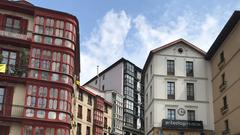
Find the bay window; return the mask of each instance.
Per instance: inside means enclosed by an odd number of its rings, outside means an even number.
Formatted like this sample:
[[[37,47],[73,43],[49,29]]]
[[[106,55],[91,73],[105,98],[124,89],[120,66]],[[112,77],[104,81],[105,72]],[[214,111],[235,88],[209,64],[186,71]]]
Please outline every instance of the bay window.
[[[40,126],[35,126],[25,125],[23,128],[23,135],[34,135],[32,134],[37,135],[69,135],[69,129],[67,128],[54,127]]]
[[[28,85],[27,93],[26,98],[27,96],[26,103],[26,107],[25,116],[28,117],[35,117],[39,118],[56,119],[63,121],[69,121],[70,117],[66,112],[70,112],[71,108],[71,93],[64,89],[60,89],[56,88],[42,86],[32,85]],[[49,110],[44,110],[47,109]]]

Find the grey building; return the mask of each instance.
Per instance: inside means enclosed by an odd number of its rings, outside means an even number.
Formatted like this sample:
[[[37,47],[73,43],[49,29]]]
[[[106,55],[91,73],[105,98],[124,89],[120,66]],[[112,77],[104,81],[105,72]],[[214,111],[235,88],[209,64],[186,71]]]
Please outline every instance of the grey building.
[[[111,90],[115,90],[118,93],[123,96],[123,134],[126,135],[143,135],[144,133],[144,107],[143,90],[143,86],[141,82],[141,75],[142,69],[141,69],[131,62],[123,58],[122,58],[110,66],[93,78],[83,85],[89,85],[99,89],[101,91]]]

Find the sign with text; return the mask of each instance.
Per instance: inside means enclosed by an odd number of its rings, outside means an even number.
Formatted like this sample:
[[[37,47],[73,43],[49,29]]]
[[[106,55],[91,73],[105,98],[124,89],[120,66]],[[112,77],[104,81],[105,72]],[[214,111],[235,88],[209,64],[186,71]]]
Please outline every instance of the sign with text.
[[[195,121],[179,120],[173,120],[163,119],[162,122],[162,128],[167,128],[182,129],[203,129],[203,125],[202,121]]]

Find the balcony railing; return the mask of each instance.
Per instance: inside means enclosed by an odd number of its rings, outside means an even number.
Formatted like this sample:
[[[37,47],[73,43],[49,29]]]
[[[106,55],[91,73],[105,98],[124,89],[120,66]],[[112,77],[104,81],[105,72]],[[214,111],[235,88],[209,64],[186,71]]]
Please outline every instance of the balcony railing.
[[[227,81],[224,81],[219,87],[220,92],[223,92],[224,90],[227,86]]]
[[[25,34],[22,33],[20,29],[8,28],[7,28],[4,26],[0,26],[0,36],[12,38],[18,39],[31,41],[32,37],[32,32],[29,31]]]
[[[194,96],[187,96],[187,100],[193,101],[194,100]]]
[[[0,76],[4,76],[19,77],[23,78],[27,77],[27,74],[28,70],[27,66],[20,66],[18,67],[14,67],[8,68],[7,66],[7,69],[5,73],[0,73]]]
[[[226,130],[222,131],[222,135],[230,135],[230,129],[224,129]]]
[[[24,106],[16,105],[0,104],[0,117],[9,117],[20,118],[24,117]]]
[[[228,111],[228,105],[224,105],[221,109],[221,113],[224,114]]]
[[[167,97],[169,99],[175,99],[175,95],[172,95],[168,94]]]

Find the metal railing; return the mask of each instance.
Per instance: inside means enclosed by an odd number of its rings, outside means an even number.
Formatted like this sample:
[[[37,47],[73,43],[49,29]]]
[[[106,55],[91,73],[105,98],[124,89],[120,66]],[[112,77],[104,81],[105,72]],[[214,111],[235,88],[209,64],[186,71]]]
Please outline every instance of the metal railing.
[[[27,74],[28,70],[27,66],[22,66],[16,67],[18,66],[14,67],[13,66],[9,68],[7,65],[7,69],[5,73],[0,73],[0,75],[9,76],[15,77],[19,77],[23,78],[27,77]]]
[[[5,117],[24,117],[24,106],[16,105],[2,104],[1,102],[0,107],[0,116]]]

